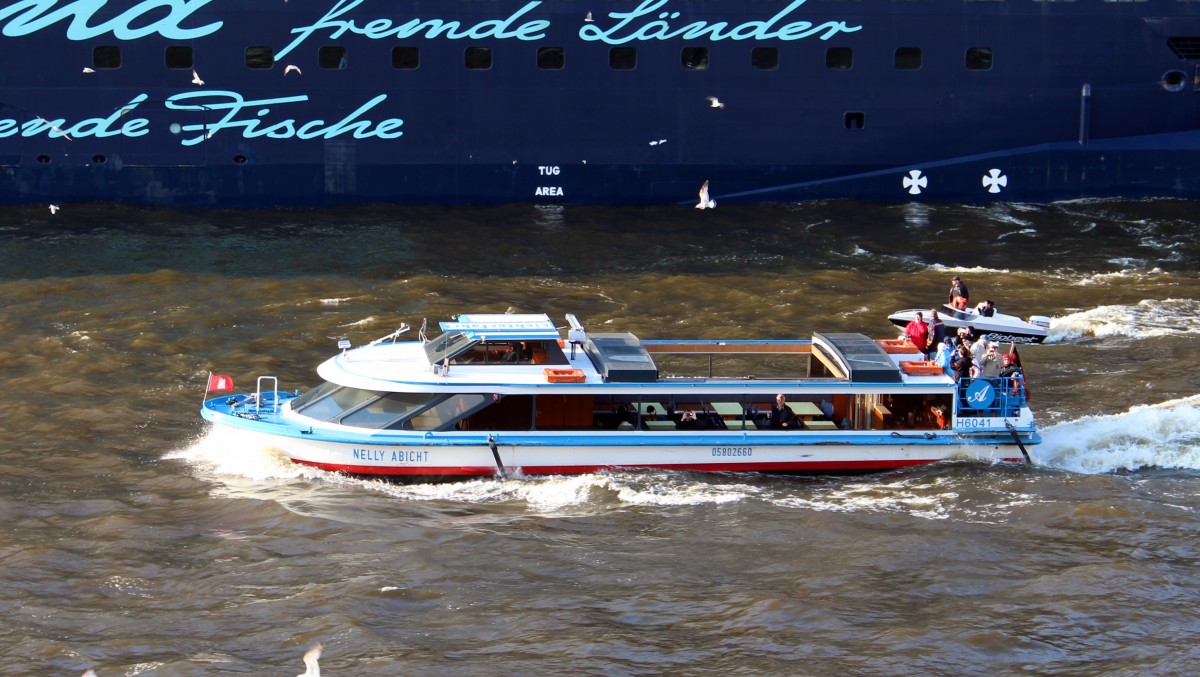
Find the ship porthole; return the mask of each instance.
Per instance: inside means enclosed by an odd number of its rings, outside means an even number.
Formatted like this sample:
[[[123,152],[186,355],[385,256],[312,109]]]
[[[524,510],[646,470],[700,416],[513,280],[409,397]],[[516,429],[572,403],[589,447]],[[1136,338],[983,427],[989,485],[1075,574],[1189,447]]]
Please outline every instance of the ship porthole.
[[[102,154],[98,154],[93,156],[92,160],[94,164],[102,164],[106,163],[107,157]]]
[[[1167,91],[1176,92],[1182,91],[1185,87],[1187,82],[1187,74],[1181,71],[1173,70],[1164,74],[1162,78],[1162,85]]]
[[[233,162],[239,165],[247,163],[247,158],[245,155],[239,154],[233,157]]]
[[[40,164],[50,164],[52,160],[50,156],[45,154],[41,154],[36,157],[36,161]]]

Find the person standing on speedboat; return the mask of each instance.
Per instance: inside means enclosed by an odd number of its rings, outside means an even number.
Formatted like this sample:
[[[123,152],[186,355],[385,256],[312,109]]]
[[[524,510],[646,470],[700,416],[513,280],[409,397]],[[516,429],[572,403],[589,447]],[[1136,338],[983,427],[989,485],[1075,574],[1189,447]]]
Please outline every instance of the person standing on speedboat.
[[[949,295],[949,305],[959,309],[965,310],[968,306],[969,302],[969,294],[966,286],[958,275],[954,275],[952,279]]]

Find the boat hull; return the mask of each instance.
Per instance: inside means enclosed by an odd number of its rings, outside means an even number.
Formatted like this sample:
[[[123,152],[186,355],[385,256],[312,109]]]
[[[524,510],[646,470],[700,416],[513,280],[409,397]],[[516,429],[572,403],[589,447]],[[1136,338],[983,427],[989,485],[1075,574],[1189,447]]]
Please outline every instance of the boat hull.
[[[724,472],[798,473],[803,474],[875,472],[948,461],[994,462],[1023,462],[1023,451],[1009,432],[956,433],[947,431],[901,433],[872,431],[802,432],[764,431],[642,431],[554,433],[401,433],[366,435],[349,441],[264,418],[250,420],[218,414],[206,407],[204,414],[231,443],[271,450],[301,465],[356,475],[419,479],[533,475],[576,475],[616,469],[650,469]],[[1041,440],[1029,429],[1019,434],[1020,444],[1035,445]]]

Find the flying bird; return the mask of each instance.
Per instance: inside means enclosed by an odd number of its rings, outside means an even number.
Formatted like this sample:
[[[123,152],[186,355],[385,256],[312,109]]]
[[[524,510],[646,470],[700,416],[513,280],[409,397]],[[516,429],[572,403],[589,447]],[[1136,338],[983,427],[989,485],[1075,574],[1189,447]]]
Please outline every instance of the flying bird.
[[[66,132],[40,115],[34,115],[36,117],[47,125],[53,130],[68,140],[73,141],[73,138]]]
[[[95,73],[94,69],[93,69],[89,67],[85,67],[82,69],[82,73],[88,74]]]
[[[302,74],[301,69],[295,65],[290,64],[285,67],[284,71],[284,75],[287,76],[290,72],[294,71],[298,74]]]
[[[192,69],[193,77],[191,81],[194,85],[203,86],[205,83],[200,77],[195,69]]]
[[[649,142],[649,145],[654,146],[664,144],[668,141],[665,139],[659,139],[661,140],[653,141],[653,140]]]
[[[54,215],[60,210],[60,206],[56,204],[53,204],[49,205],[49,210],[52,215]]]
[[[323,646],[319,643],[312,647],[304,654],[303,659],[306,667],[306,671],[296,677],[320,677],[320,670],[318,662]]]
[[[716,203],[709,197],[709,182],[707,179],[701,187],[699,191],[699,202],[694,206],[698,209],[716,208]]]
[[[715,108],[724,108],[725,106],[724,102],[719,101],[717,97],[713,96],[709,96],[705,99],[710,102],[710,107]]]

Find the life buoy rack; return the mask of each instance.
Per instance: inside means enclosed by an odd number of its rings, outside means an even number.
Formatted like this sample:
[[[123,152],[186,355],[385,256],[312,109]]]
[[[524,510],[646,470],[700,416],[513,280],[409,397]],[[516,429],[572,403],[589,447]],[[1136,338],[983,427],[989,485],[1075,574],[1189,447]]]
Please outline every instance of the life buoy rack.
[[[877,339],[876,344],[888,354],[907,354],[920,352],[914,344],[907,339]]]
[[[901,368],[906,374],[916,376],[933,376],[945,374],[943,368],[933,361],[902,361],[899,363]]]
[[[544,371],[547,383],[583,383],[586,379],[584,372],[580,369],[552,368],[545,368]]]

